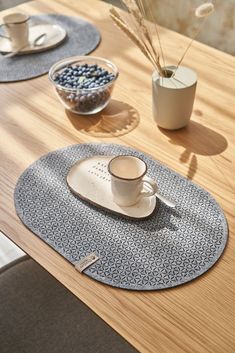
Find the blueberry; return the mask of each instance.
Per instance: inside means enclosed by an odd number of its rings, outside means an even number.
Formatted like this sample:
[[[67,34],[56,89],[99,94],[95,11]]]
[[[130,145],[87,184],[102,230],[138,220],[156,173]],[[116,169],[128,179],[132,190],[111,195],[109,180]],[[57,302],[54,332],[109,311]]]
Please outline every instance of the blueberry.
[[[60,75],[58,74],[60,73],[55,73],[53,78],[56,79],[58,79]]]
[[[103,72],[103,76],[105,76],[109,74],[107,70],[104,70]]]
[[[73,101],[75,97],[73,94],[71,94],[66,97],[71,101]]]
[[[110,74],[109,73],[106,77],[106,79],[112,80],[114,77],[114,75]]]

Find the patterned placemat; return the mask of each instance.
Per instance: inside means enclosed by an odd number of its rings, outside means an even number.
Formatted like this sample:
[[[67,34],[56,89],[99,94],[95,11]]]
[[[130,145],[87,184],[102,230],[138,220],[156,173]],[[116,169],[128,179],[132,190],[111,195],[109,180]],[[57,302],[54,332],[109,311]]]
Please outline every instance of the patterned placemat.
[[[189,281],[197,277],[209,269],[220,257],[226,244],[228,232],[226,219],[220,207],[211,195],[200,187],[161,164],[147,155],[127,147],[111,144],[81,144],[64,148],[50,153],[40,159],[30,166],[20,177],[15,190],[15,205],[18,216],[27,227],[73,264],[93,252],[101,258],[84,271],[85,274],[101,282],[117,287],[135,290],[153,290],[172,287]],[[79,160],[96,155],[117,155],[119,154],[129,154],[140,157],[147,163],[149,169],[148,175],[157,180],[160,192],[177,203],[176,209],[170,209],[159,201],[155,210],[150,218],[143,220],[130,220],[95,207],[73,195],[67,186],[66,177],[72,165]]]
[[[49,14],[45,15],[32,16],[30,20],[30,25],[45,24],[58,24],[66,30],[67,36],[65,40],[57,47],[44,52],[16,56],[9,58],[5,58],[0,53],[0,82],[6,82],[26,80],[32,78],[37,77],[48,72],[51,66],[56,62],[64,58],[76,55],[86,55],[96,48],[100,41],[100,34],[96,27],[90,23],[78,17],[71,17],[60,15]]]

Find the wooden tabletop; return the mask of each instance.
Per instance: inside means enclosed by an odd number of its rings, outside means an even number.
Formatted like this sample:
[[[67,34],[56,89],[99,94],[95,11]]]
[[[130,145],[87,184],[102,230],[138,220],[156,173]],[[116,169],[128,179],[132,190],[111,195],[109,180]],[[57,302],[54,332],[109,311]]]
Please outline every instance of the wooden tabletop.
[[[0,230],[11,239],[141,352],[164,353],[178,353],[182,352],[199,353],[222,353],[235,352],[235,274],[234,193],[235,182],[234,173],[234,130],[235,124],[234,77],[235,61],[233,57],[196,42],[183,63],[197,71],[199,79],[192,120],[188,127],[179,131],[171,132],[159,129],[153,121],[151,110],[151,78],[152,68],[143,56],[112,23],[108,14],[109,5],[95,0],[61,0],[53,1],[43,0],[23,4],[19,8],[30,14],[55,12],[70,15],[78,15],[94,23],[101,30],[102,42],[93,54],[113,60],[120,70],[120,77],[117,82],[111,103],[105,111],[93,117],[85,118],[66,113],[58,99],[46,75],[29,81],[5,84],[0,84],[0,219]],[[136,148],[151,155],[181,174],[193,180],[211,193],[220,204],[225,212],[228,222],[230,231],[228,244],[222,257],[212,269],[197,279],[187,284],[172,289],[150,292],[141,292],[116,289],[93,280],[75,271],[74,267],[26,228],[20,221],[16,215],[13,202],[13,193],[18,177],[27,166],[44,154],[64,146],[91,141],[122,143]],[[165,29],[159,29],[168,64],[175,64],[181,55],[188,41],[185,37]]]

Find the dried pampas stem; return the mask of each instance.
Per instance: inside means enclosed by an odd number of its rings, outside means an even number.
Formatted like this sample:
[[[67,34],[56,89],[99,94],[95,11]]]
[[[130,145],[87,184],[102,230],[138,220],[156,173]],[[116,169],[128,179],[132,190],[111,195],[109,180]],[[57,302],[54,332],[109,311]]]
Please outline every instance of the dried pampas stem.
[[[179,61],[175,70],[174,73],[174,75],[176,71],[186,55],[192,44],[200,32],[204,23],[206,19],[214,10],[214,5],[211,3],[204,3],[196,8],[195,12],[195,16],[203,19],[198,29],[195,34],[191,40],[184,53]]]
[[[159,58],[153,49],[152,51],[151,44],[149,49],[149,42],[151,41],[148,35],[147,30],[143,22],[143,19],[141,19],[141,15],[135,2],[136,1],[130,0],[121,0],[122,2],[126,7],[131,17],[132,17],[136,32],[138,33],[138,36],[145,48],[153,58],[153,60],[159,60]],[[146,44],[146,40],[147,38],[147,42]]]
[[[114,7],[113,7],[109,10],[110,14],[111,14],[127,25],[126,21],[124,19]]]
[[[213,3],[209,2],[202,4],[196,8],[195,12],[195,16],[200,18],[202,17],[206,17],[210,15],[214,10],[214,6]]]
[[[143,41],[147,42],[146,46],[151,50],[154,56],[156,61],[159,61],[159,56],[154,47],[152,41],[151,35],[146,25],[145,24],[143,16],[135,0],[122,0],[123,4],[127,7],[128,11],[136,22],[138,30],[139,30],[140,36],[142,36]]]
[[[110,11],[110,15],[112,19],[115,23],[132,41],[135,45],[137,45],[144,55],[151,61],[153,65],[155,65],[152,58],[144,46],[136,35],[128,26],[120,17],[121,16],[117,17]]]
[[[149,4],[143,0],[121,0],[121,2],[125,7],[128,11],[129,17],[133,22],[129,25],[125,19],[113,8],[110,11],[110,15],[112,19],[115,23],[129,38],[141,51],[145,56],[152,64],[158,72],[160,76],[167,77],[167,70],[164,70],[164,67],[166,67],[163,50],[156,22],[155,24],[155,29],[158,41],[159,47],[159,52],[155,48],[153,40],[151,31],[151,27],[148,22],[145,22],[146,14],[146,7],[145,5],[149,6]],[[199,33],[205,20],[214,10],[214,6],[212,2],[206,2],[196,8],[194,13],[197,18],[203,18],[195,34],[189,43],[187,47],[179,61],[174,72],[174,74],[183,60],[191,46],[193,42]],[[148,6],[147,10],[149,10],[149,14],[154,22],[152,11]],[[162,65],[161,59],[164,63]]]
[[[157,36],[159,47],[160,49],[163,62],[163,66],[165,67],[166,66],[165,61],[164,54],[163,50],[159,33],[158,28],[158,27],[155,20],[154,19],[153,13],[150,8],[149,11],[149,13],[151,17],[151,22],[155,23],[154,24],[155,31]],[[146,15],[145,7],[142,0],[137,0],[138,5],[140,9],[140,10],[145,18],[147,18],[147,13]]]
[[[158,61],[155,61],[151,54],[142,42],[134,32],[128,25],[126,22],[117,11],[113,8],[110,11],[110,15],[112,19],[115,23],[132,41],[135,45],[137,45],[142,52],[145,56],[162,75],[162,69]]]

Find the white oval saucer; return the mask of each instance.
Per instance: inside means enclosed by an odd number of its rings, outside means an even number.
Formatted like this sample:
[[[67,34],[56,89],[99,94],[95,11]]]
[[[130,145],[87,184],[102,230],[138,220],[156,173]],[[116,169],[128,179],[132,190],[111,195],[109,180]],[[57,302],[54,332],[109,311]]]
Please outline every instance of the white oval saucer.
[[[129,207],[122,207],[117,205],[113,200],[111,189],[111,184],[110,175],[108,172],[108,164],[113,156],[96,156],[82,160],[74,164],[67,175],[67,182],[69,187],[73,193],[92,204],[122,215],[128,217],[137,219],[146,218],[152,214],[156,206],[156,197],[154,196],[142,198],[137,204]]]
[[[58,25],[45,24],[42,24],[29,27],[29,42],[28,46],[24,47],[17,55],[30,54],[28,53],[41,52],[53,48],[60,44],[66,37],[66,31],[62,27]],[[5,38],[0,37],[0,52],[5,53],[11,53],[12,51],[11,45],[9,40]],[[33,45],[35,39],[45,32],[46,36],[42,45],[38,46]]]

